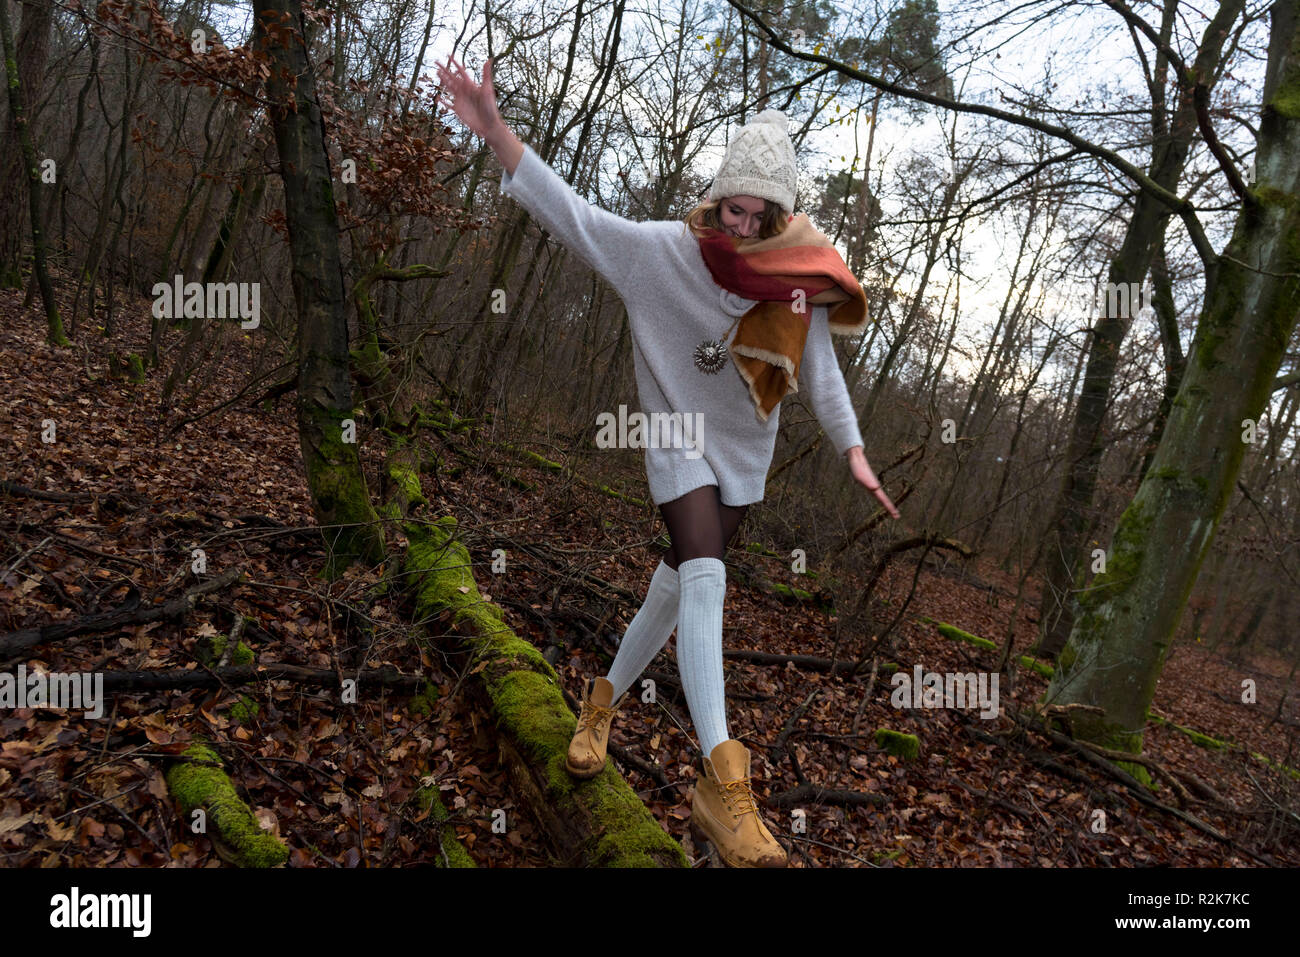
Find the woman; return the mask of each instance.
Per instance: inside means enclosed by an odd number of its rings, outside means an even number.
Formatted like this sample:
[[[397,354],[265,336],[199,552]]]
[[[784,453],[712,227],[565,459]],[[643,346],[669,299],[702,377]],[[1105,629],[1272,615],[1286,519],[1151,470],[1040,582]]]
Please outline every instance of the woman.
[[[610,720],[627,698],[624,693],[678,628],[677,656],[685,696],[704,756],[692,803],[691,831],[698,841],[711,841],[729,866],[785,866],[786,854],[764,825],[751,794],[749,750],[727,734],[721,640],[725,579],[724,552],[750,505],[762,499],[775,441],[780,397],[806,387],[817,418],[858,482],[870,489],[892,517],[900,517],[865,459],[858,426],[829,336],[859,332],[867,322],[865,295],[831,244],[803,215],[792,215],[796,182],[795,154],[781,112],[766,109],[735,135],[705,201],[681,221],[632,222],[587,203],[506,126],[497,109],[490,59],[483,67],[481,86],[451,57],[437,70],[457,117],[491,147],[505,169],[500,190],[522,204],[546,229],[610,282],[627,305],[640,405],[662,429],[644,442],[650,493],[672,540],[651,581],[645,602],[630,623],[608,675],[588,680],[566,766],[575,777],[592,778],[604,767]],[[666,436],[667,426],[693,422],[701,427]]]

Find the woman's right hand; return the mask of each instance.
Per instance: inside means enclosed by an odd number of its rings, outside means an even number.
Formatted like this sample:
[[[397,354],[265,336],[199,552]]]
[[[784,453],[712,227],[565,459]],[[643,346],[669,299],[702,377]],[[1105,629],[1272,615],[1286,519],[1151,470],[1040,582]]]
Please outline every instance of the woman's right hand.
[[[448,55],[449,66],[439,63],[437,69],[444,91],[451,94],[451,109],[472,132],[485,139],[505,124],[498,110],[492,79],[492,63],[490,58],[484,63],[482,74],[483,84],[475,83],[464,67]]]

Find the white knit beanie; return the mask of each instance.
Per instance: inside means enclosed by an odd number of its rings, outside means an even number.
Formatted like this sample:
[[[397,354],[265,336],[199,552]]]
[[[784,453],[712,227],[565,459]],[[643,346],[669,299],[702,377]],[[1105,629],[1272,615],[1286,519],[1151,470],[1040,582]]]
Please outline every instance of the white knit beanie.
[[[736,195],[748,195],[770,200],[779,204],[787,214],[792,214],[797,184],[797,174],[795,148],[787,132],[788,121],[784,113],[775,109],[765,109],[741,128],[730,143],[707,195],[708,200],[716,200]]]

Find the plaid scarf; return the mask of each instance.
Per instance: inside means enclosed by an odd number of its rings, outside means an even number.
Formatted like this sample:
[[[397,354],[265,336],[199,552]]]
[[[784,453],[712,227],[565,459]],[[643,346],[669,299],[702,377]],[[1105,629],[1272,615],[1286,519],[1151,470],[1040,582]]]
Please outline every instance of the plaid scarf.
[[[834,334],[849,335],[864,331],[868,321],[865,293],[829,239],[815,228],[804,212],[794,215],[783,232],[765,239],[741,239],[711,228],[698,241],[704,259],[717,285],[743,298],[760,300],[742,317],[728,351],[747,384],[759,419],[764,422],[786,393],[798,391],[797,380],[814,304],[835,304],[828,309],[829,329]],[[802,313],[797,310],[796,291],[802,289],[806,297]]]

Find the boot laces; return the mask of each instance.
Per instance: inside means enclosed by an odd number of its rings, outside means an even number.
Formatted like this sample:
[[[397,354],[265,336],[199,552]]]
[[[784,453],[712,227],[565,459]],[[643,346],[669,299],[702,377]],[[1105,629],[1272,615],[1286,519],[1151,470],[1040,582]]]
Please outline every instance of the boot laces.
[[[607,728],[614,713],[615,707],[604,707],[596,705],[588,701],[582,701],[580,714],[577,727],[578,731],[591,730],[601,733]]]
[[[756,817],[758,813],[755,803],[750,780],[742,778],[732,781],[725,781],[719,783],[723,795],[733,807],[737,814],[753,813]]]

